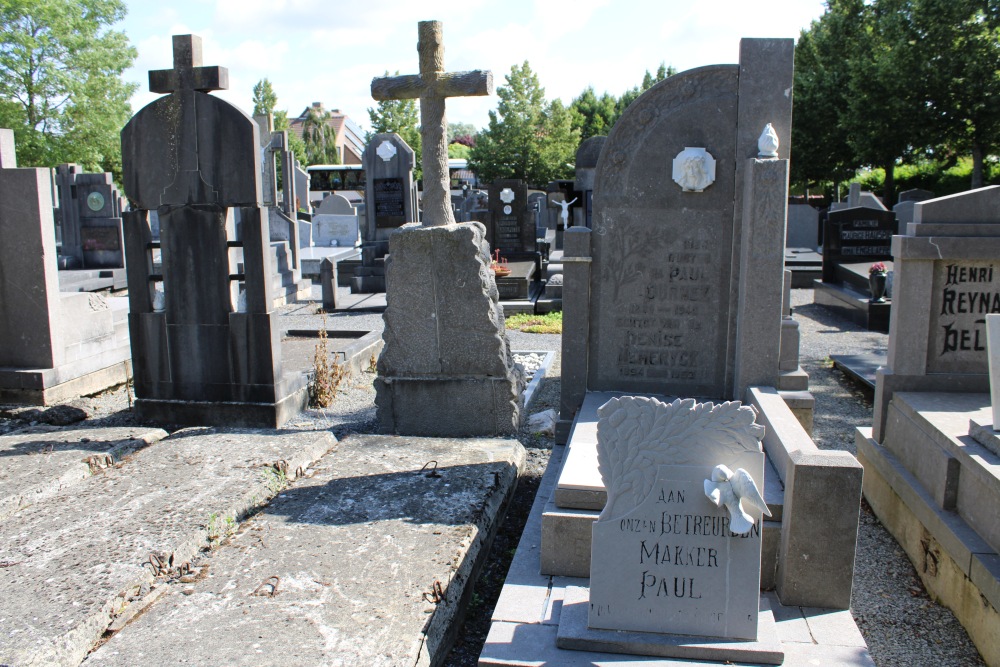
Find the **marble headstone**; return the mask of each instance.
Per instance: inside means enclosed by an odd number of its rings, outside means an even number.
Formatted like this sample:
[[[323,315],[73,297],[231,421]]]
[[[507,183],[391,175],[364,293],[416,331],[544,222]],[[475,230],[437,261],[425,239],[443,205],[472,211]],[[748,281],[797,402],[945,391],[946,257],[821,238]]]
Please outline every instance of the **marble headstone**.
[[[358,214],[346,198],[338,194],[332,194],[324,199],[314,214],[312,222],[312,240],[314,245],[318,247],[338,246],[343,247],[356,247],[360,242],[360,226]]]
[[[612,399],[598,410],[598,456],[600,472],[608,492],[607,504],[593,528],[589,626],[593,628],[756,640],[757,636],[761,553],[761,518],[764,457],[760,442],[765,428],[754,423],[755,411],[736,402],[696,403],[692,398],[665,403],[652,398],[627,396]],[[725,466],[732,473],[731,482],[712,475],[717,466]],[[707,494],[718,493],[718,506]]]

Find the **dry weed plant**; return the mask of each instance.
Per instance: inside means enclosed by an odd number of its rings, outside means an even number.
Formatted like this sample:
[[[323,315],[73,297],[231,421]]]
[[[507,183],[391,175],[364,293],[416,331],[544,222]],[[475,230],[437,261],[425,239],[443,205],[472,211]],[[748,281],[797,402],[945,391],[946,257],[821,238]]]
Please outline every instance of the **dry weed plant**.
[[[326,317],[324,315],[319,333],[319,341],[316,347],[313,362],[313,379],[309,386],[310,402],[311,407],[318,408],[325,408],[331,405],[341,384],[347,376],[347,371],[344,365],[335,360],[331,361],[329,354],[327,343]]]

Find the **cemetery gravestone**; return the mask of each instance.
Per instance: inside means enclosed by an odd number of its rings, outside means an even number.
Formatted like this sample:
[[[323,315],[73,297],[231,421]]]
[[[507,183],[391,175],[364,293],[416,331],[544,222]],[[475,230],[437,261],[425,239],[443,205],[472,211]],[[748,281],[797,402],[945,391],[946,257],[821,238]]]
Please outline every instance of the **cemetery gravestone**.
[[[313,244],[318,247],[342,247],[353,248],[361,243],[359,215],[346,198],[338,194],[332,194],[323,200],[313,216],[312,224]]]
[[[88,269],[99,268],[124,268],[124,253],[122,242],[121,198],[110,173],[90,174],[82,173],[76,164],[64,164],[56,168],[56,184],[59,196],[58,211],[62,242],[60,254],[71,259],[71,267]],[[124,275],[118,287],[124,287]]]
[[[1000,447],[994,431],[991,403],[989,321],[1000,309],[1000,187],[992,186],[916,203],[913,222],[892,240],[893,267],[896,275],[886,364],[877,370],[873,427],[856,429],[857,456],[865,468],[865,496],[874,511],[914,563],[928,592],[953,610],[989,664],[1000,661],[1000,650],[995,640],[1000,628],[1000,576],[987,565],[1000,555],[1000,520],[995,509],[1000,501],[1000,483],[995,473]],[[934,545],[934,568],[925,567],[928,543]]]
[[[934,193],[921,189],[912,189],[900,193],[897,204],[892,209],[896,216],[901,229],[905,231],[905,226],[912,222],[914,217],[915,206],[918,202],[929,200],[934,198]]]
[[[768,577],[783,599],[842,608],[850,603],[861,477],[858,463],[847,453],[821,455],[777,389],[782,357],[785,216],[786,212],[793,45],[791,41],[746,39],[741,41],[740,64],[703,67],[665,79],[639,97],[616,124],[602,150],[595,177],[593,231],[582,226],[567,229],[564,248],[562,386],[556,441],[569,442],[567,458],[542,521],[542,573],[584,577],[589,570],[590,513],[605,506],[605,488],[596,470],[596,410],[616,392],[713,400],[747,400],[760,410],[762,424],[778,425],[764,444],[785,485],[786,515],[764,529],[771,564]],[[820,487],[809,480],[814,473],[837,480],[836,497],[824,501],[839,525],[815,520],[805,508]],[[769,123],[778,136],[778,157],[761,157],[763,143],[775,144],[765,129]]]
[[[795,204],[788,206],[787,232],[785,243],[785,248],[808,248],[814,250],[819,246],[819,211],[808,204]]]
[[[380,133],[371,138],[363,155],[363,163],[366,171],[365,218],[362,234],[362,265],[356,268],[351,287],[352,293],[370,293],[386,291],[386,283],[384,259],[388,251],[388,240],[391,233],[406,223],[418,221],[417,193],[413,173],[415,153],[397,133]]]
[[[691,399],[663,403],[653,398],[628,396],[613,398],[598,410],[598,460],[609,498],[593,529],[588,630],[572,627],[573,618],[560,622],[560,645],[569,648],[588,648],[586,639],[570,641],[573,636],[602,636],[601,630],[638,632],[644,639],[620,641],[616,652],[707,659],[781,663],[783,654],[771,623],[765,630],[766,641],[758,642],[762,512],[768,511],[759,490],[763,488],[764,457],[760,442],[765,430],[754,422],[754,411],[737,403],[700,404]],[[728,641],[728,645],[711,646],[710,637]]]
[[[593,227],[593,196],[594,180],[597,164],[603,147],[607,139],[607,136],[593,136],[581,142],[576,154],[576,179],[574,183],[575,190],[581,192],[583,215],[583,223],[588,229]]]
[[[731,399],[741,397],[748,383],[772,386],[776,383],[780,326],[785,211],[783,161],[765,160],[747,161],[758,154],[757,140],[767,122],[772,122],[787,147],[791,119],[786,99],[751,108],[739,105],[754,90],[766,89],[765,78],[739,77],[737,67],[715,66],[698,71],[697,81],[685,84],[700,94],[691,98],[675,93],[682,78],[647,92],[632,112],[618,122],[601,151],[594,184],[594,234],[589,237],[593,259],[590,302],[589,335],[585,378],[587,389],[662,393],[679,396]],[[715,180],[698,188],[686,188],[673,180],[679,171],[670,164],[678,155],[687,160],[687,147],[702,147],[688,163],[708,172],[714,162]],[[754,245],[738,252],[744,227],[750,234],[758,224]],[[563,303],[570,288],[569,264],[565,265]],[[737,366],[755,358],[753,377]],[[760,234],[777,234],[772,251]],[[568,230],[564,263],[571,255]],[[766,69],[762,54],[752,63]],[[758,289],[749,289],[746,280],[759,281]],[[708,107],[701,102],[709,97],[718,100]],[[745,214],[743,196],[752,196]],[[760,126],[750,128],[750,113]],[[576,409],[565,404],[568,415]],[[759,320],[751,326],[747,317]]]
[[[823,281],[833,283],[850,282],[854,276],[841,270],[845,264],[865,264],[865,281],[867,281],[867,265],[874,262],[892,261],[891,246],[892,237],[898,232],[898,224],[894,213],[863,207],[856,207],[829,213],[824,234],[823,257]],[[867,282],[863,287],[867,289]]]
[[[192,35],[174,35],[174,70],[150,71],[150,91],[165,94],[139,111],[122,130],[124,188],[134,210],[126,214],[125,239],[130,288],[130,328],[132,337],[137,415],[142,419],[178,424],[215,424],[276,427],[303,408],[307,399],[305,375],[282,371],[280,333],[274,311],[268,215],[262,205],[259,126],[241,110],[207,93],[228,87],[227,69],[201,66],[201,39]],[[149,210],[157,210],[160,223],[162,274],[151,273]],[[232,248],[242,249],[243,273],[234,272]],[[234,209],[238,209],[242,228],[241,240],[236,241]]]
[[[535,252],[535,224],[530,218],[527,206],[528,201],[527,186],[523,181],[515,179],[496,180],[490,185],[488,202],[491,223],[487,229],[487,240],[494,251],[499,250],[504,257]]]
[[[56,252],[52,169],[17,168],[13,132],[4,128],[0,133],[0,239],[0,336],[0,401],[46,405],[80,395],[98,392],[128,380],[129,344],[126,322],[127,304],[123,298],[107,298],[100,294],[60,292]]]
[[[493,181],[489,189],[489,224],[487,228],[487,239],[493,256],[498,250],[501,258],[507,260],[510,275],[495,278],[501,300],[528,299],[533,281],[537,279],[540,271],[540,258],[537,248],[535,223],[528,206],[527,186],[523,181],[515,179]]]
[[[277,164],[282,164],[282,174],[290,173],[290,166],[294,158],[287,149],[287,131],[274,131],[272,115],[259,115],[254,118],[260,130],[262,176],[262,200],[268,215],[271,247],[274,257],[275,306],[308,297],[311,290],[311,283],[302,280],[300,256],[299,228],[294,218],[294,210],[288,203],[295,200],[294,179],[283,178],[280,194],[278,187]]]
[[[835,211],[831,210],[824,225],[822,280],[814,280],[814,300],[871,330],[886,332],[889,326],[890,304],[886,301],[876,302],[872,300],[869,284],[870,267],[879,261],[891,268],[892,255],[891,248],[892,239],[898,230],[898,223],[894,212],[863,206],[856,206]]]
[[[442,27],[438,21],[419,22],[420,74],[372,80],[372,94],[376,100],[420,97],[424,179],[423,226],[406,226],[390,236],[391,249],[386,266],[385,345],[378,361],[378,376],[375,382],[379,427],[382,432],[412,435],[449,436],[511,435],[517,432],[522,409],[524,380],[522,368],[515,366],[505,334],[503,312],[489,264],[485,227],[478,223],[455,224],[450,206],[444,97],[460,95],[484,95],[492,93],[492,74],[480,71],[455,73],[444,72]],[[373,141],[368,150],[378,149]]]

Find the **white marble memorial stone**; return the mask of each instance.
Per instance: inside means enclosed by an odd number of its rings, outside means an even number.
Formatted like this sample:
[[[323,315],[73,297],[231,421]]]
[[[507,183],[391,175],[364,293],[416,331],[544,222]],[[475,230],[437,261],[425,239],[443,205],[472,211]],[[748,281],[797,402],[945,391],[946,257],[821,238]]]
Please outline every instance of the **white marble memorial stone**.
[[[692,399],[664,403],[652,398],[627,396],[612,399],[598,410],[598,466],[608,493],[607,503],[593,529],[589,624],[593,628],[753,640],[757,639],[761,552],[761,520],[764,458],[760,443],[765,428],[754,423],[755,413],[738,402],[698,403]]]
[[[312,237],[313,245],[319,247],[354,247],[361,242],[359,219],[357,215],[327,214],[315,214],[312,220]]]

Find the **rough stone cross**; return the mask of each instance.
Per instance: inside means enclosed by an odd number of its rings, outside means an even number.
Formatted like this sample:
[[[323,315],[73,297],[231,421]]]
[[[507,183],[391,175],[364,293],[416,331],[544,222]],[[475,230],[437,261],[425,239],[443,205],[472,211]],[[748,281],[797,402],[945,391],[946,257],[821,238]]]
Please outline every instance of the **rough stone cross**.
[[[228,89],[228,71],[227,67],[211,66],[202,66],[202,38],[195,35],[176,35],[172,36],[174,69],[170,70],[149,70],[149,88],[151,92],[164,94],[184,90],[193,90],[203,92]]]
[[[493,91],[492,73],[488,70],[448,73],[444,71],[444,49],[441,21],[424,21],[418,23],[419,39],[417,48],[419,53],[420,75],[374,78],[371,85],[372,97],[377,101],[419,98],[421,111],[422,162],[424,187],[423,198],[423,226],[435,226],[455,223],[449,195],[450,185],[447,152],[445,102],[446,97],[491,95]]]

